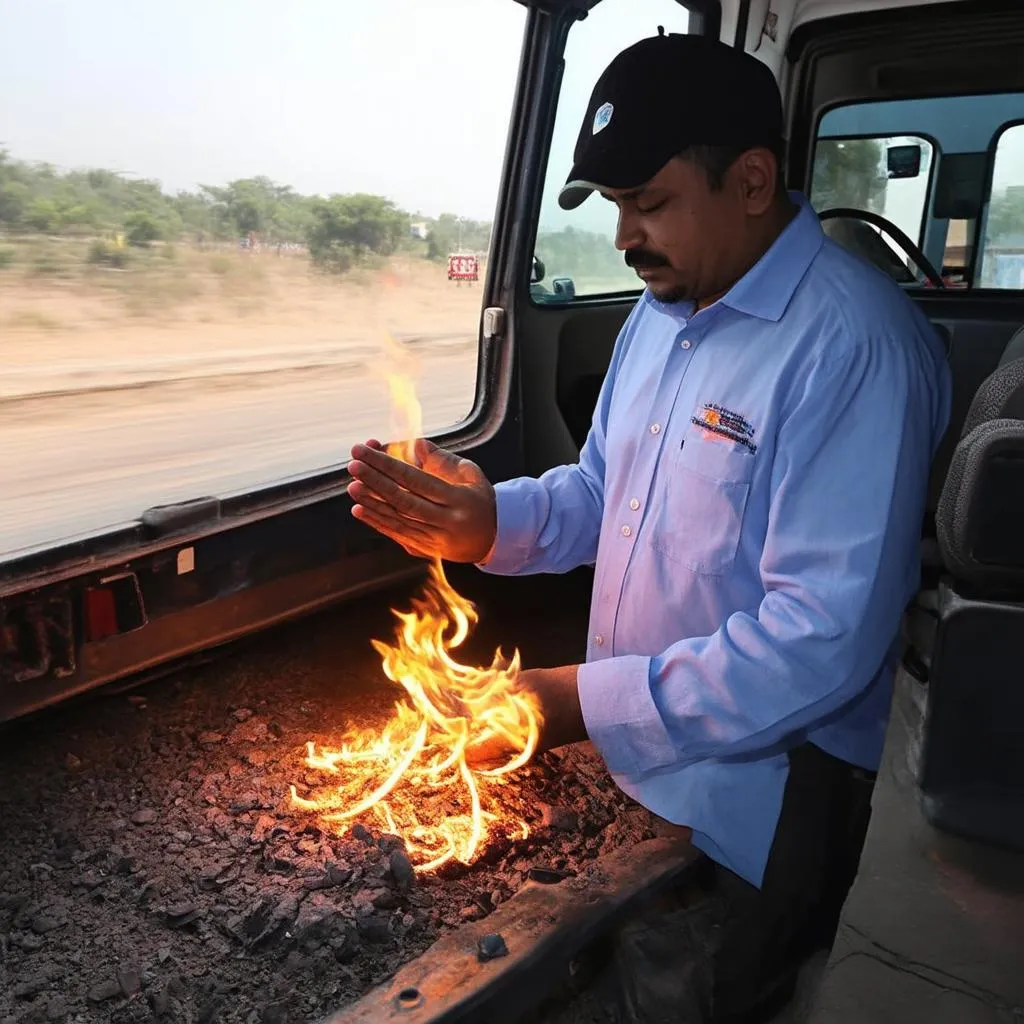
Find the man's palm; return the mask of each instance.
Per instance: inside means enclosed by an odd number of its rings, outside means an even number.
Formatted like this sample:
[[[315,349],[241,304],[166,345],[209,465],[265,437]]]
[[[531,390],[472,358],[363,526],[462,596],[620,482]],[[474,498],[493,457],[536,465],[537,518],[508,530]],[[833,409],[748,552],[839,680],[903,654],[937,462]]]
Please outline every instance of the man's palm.
[[[353,515],[397,542],[412,554],[460,562],[479,562],[486,558],[493,545],[496,533],[496,506],[494,490],[478,466],[421,438],[415,445],[415,466],[386,454],[376,440],[354,447],[349,468],[354,479],[348,490],[354,500]]]

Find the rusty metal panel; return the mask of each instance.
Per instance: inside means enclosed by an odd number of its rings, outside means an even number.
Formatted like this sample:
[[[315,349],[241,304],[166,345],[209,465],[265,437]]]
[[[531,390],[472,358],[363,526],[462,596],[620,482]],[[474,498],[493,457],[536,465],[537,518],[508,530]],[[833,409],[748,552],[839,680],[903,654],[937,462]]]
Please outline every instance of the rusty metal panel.
[[[679,879],[701,856],[693,846],[681,838],[655,838],[598,859],[580,876],[549,884],[531,882],[484,920],[469,923],[442,937],[421,956],[398,971],[389,982],[375,989],[350,1007],[328,1018],[330,1024],[443,1024],[487,1020],[489,1024],[516,1020],[538,1004],[565,978],[571,961],[641,897]],[[508,952],[503,955],[495,936],[499,936]],[[491,960],[485,956],[489,949],[500,954]]]

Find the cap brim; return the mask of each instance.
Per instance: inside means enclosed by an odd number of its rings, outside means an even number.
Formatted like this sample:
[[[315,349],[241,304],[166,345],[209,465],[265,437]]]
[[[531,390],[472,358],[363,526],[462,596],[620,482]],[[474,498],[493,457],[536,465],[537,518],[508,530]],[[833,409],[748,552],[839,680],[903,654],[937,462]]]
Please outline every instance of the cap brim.
[[[581,179],[575,179],[566,182],[558,196],[558,204],[564,210],[572,210],[578,207],[595,191],[599,191],[604,187],[597,183]]]
[[[583,161],[573,166],[568,179],[558,195],[559,206],[565,210],[572,210],[580,205],[595,191],[606,194],[613,190],[639,188],[653,178],[671,157],[658,153],[645,164],[624,166],[607,161]]]

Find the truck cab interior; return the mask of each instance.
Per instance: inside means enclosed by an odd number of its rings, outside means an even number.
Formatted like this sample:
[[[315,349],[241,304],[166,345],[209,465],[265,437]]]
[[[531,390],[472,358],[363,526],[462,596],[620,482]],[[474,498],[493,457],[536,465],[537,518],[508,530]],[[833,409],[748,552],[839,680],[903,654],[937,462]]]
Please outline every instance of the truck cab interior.
[[[570,272],[553,238],[613,237],[612,210],[559,211],[554,199],[568,166],[572,139],[596,72],[612,54],[657,29],[706,33],[747,49],[773,69],[782,87],[787,119],[787,184],[809,196],[828,234],[896,278],[946,340],[954,388],[950,427],[936,459],[922,534],[922,586],[903,623],[903,653],[872,821],[858,876],[834,939],[779,1020],[826,1022],[1017,1020],[1024,1006],[1024,552],[1019,526],[1024,493],[1024,13],[1019,3],[970,0],[918,3],[900,0],[520,0],[528,12],[481,304],[476,389],[471,413],[434,439],[475,460],[494,482],[577,460],[618,331],[640,294],[634,275],[602,251]],[[0,719],[9,731],[71,697],[87,708],[88,692],[155,672],[188,671],[189,658],[236,657],[234,642],[316,612],[330,617],[335,629],[365,647],[357,607],[370,607],[418,584],[425,566],[351,518],[344,462],[245,493],[196,495],[194,500],[142,509],[132,524],[0,557]],[[493,579],[456,569],[451,577],[537,663],[557,664],[584,651],[589,568],[555,581]],[[181,574],[182,551],[196,570]]]

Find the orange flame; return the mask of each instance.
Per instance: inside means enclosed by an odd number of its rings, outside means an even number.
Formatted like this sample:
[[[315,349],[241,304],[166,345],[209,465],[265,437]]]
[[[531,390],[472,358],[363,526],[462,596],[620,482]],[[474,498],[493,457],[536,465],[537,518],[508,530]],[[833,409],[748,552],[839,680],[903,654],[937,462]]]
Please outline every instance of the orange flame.
[[[293,805],[339,825],[370,814],[388,831],[403,838],[416,871],[430,871],[452,859],[471,864],[486,836],[499,830],[525,839],[529,831],[526,821],[501,809],[500,788],[509,773],[529,762],[537,746],[541,715],[533,698],[515,690],[520,664],[518,651],[507,661],[498,649],[489,667],[471,667],[458,662],[451,653],[463,643],[479,619],[474,605],[452,588],[437,557],[431,563],[428,581],[409,612],[393,611],[399,622],[394,646],[373,640],[388,679],[404,688],[405,698],[396,702],[393,716],[380,732],[353,728],[338,748],[319,748],[308,742],[306,766],[324,772],[333,786],[307,800],[291,789]],[[414,442],[421,434],[421,412],[406,352],[393,342],[388,343],[396,370],[387,374],[392,402],[394,436],[410,439],[387,445],[389,454],[415,464]],[[495,742],[510,752],[504,764],[486,769],[469,767],[466,748]]]

